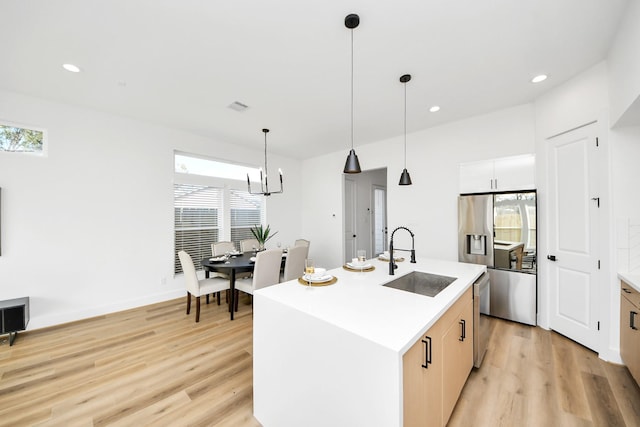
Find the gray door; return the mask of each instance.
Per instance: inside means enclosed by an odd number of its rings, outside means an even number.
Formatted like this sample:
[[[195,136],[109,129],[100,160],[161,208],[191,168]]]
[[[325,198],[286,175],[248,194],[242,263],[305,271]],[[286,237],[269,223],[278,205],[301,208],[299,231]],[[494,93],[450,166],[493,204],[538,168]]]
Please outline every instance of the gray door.
[[[355,208],[356,200],[356,183],[353,179],[345,177],[344,180],[344,262],[350,262],[352,258],[356,257],[356,212]]]

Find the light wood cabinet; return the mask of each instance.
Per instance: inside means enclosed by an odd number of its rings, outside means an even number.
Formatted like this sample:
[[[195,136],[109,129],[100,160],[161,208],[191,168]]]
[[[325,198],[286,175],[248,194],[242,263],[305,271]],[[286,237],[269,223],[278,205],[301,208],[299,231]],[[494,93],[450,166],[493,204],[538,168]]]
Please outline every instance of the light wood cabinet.
[[[452,306],[403,356],[403,410],[405,427],[417,426],[421,427],[434,426],[440,427],[446,425],[468,376],[473,364],[473,308],[472,291],[470,287]]]
[[[501,191],[510,191],[531,190],[536,188],[535,181],[535,155],[529,154],[527,155],[515,156],[483,161],[463,163],[459,164],[459,189],[461,194],[483,193]]]
[[[443,378],[446,379],[443,383],[443,413],[444,425],[448,422],[450,416],[454,408],[470,372],[473,366],[473,300],[465,303],[463,310],[451,324],[443,336]]]
[[[403,357],[403,390],[404,426],[410,426],[439,427],[443,425],[442,418],[442,395],[441,388],[436,385],[442,384],[442,373],[443,361],[440,357],[433,358],[434,347],[434,338],[442,336],[442,324],[438,322],[427,331],[428,332],[408,350]]]
[[[620,327],[620,349],[622,359],[634,378],[639,385],[640,383],[640,293],[626,283],[622,282],[621,287]]]

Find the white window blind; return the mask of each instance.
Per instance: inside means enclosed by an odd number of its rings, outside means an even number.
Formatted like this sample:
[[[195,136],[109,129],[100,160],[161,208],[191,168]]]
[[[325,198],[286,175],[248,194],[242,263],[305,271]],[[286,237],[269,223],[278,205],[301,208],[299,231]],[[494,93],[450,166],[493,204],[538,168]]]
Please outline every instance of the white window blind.
[[[174,207],[175,217],[174,221],[175,237],[175,248],[174,273],[183,272],[177,254],[181,250],[185,250],[193,258],[196,269],[201,269],[200,260],[211,256],[211,244],[218,241],[221,234],[221,230],[223,206],[223,189],[203,185],[183,184],[174,184]]]
[[[263,196],[257,195],[252,195],[246,191],[238,190],[230,190],[230,213],[231,241],[235,243],[238,249],[240,240],[254,238],[250,230],[252,226],[261,224]]]

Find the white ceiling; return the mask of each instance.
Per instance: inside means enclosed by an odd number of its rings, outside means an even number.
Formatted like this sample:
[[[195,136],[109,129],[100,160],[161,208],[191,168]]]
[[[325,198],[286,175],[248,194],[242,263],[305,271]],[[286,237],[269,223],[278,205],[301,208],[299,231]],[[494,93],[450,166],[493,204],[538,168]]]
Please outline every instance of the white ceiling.
[[[527,102],[605,58],[628,0],[351,0],[235,0],[231,1],[199,0],[0,0],[0,43],[1,55],[0,88],[132,117],[255,148],[263,148],[262,127],[271,128],[268,150],[300,159],[344,149],[345,157],[350,145],[350,78],[351,36],[343,21],[348,13],[360,14],[360,26],[354,30],[354,110],[355,146],[403,134],[403,88],[398,78],[408,72],[414,77],[407,85],[407,126],[409,132]],[[241,114],[226,107],[236,100],[251,106]],[[61,63],[74,63],[83,69],[78,75],[62,70]],[[550,76],[546,82],[535,85],[529,79],[542,72]],[[427,111],[435,103],[443,108],[438,114]]]

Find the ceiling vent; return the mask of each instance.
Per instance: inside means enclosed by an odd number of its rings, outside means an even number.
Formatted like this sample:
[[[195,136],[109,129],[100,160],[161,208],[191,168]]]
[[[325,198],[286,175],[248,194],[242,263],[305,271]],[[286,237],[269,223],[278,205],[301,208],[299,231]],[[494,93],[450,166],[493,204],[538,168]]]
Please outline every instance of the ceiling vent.
[[[249,107],[248,106],[240,102],[236,101],[231,104],[227,107],[229,108],[236,111],[241,112],[247,109]]]

